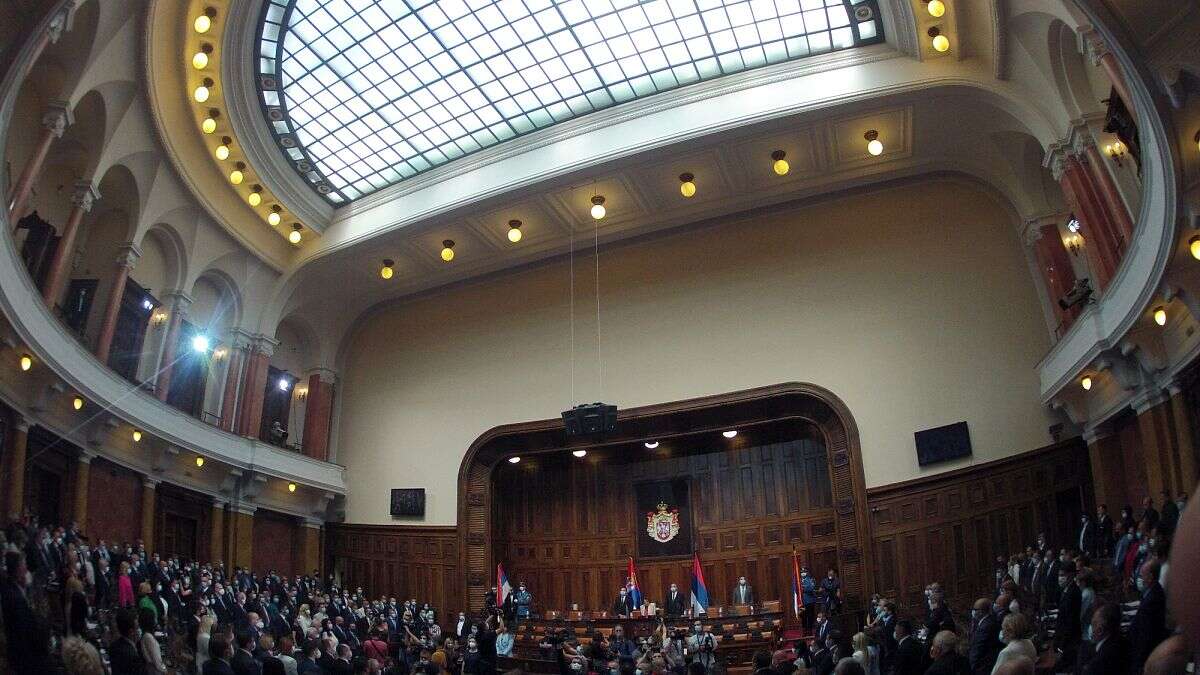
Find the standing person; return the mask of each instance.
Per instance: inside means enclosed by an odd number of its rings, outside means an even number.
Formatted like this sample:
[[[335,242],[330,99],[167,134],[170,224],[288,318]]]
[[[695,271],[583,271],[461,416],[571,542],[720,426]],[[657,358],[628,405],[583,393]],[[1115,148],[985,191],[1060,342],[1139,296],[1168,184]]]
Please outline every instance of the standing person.
[[[1080,527],[1077,544],[1078,550],[1092,557],[1097,556],[1098,548],[1099,535],[1097,526],[1092,522],[1090,517],[1086,512],[1080,516]]]
[[[1148,657],[1158,644],[1167,638],[1165,593],[1158,580],[1161,564],[1156,557],[1142,565],[1137,580],[1137,587],[1141,595],[1139,607],[1129,630],[1130,640],[1132,644],[1132,672],[1140,672]]]
[[[201,675],[236,675],[230,663],[233,653],[232,644],[226,635],[213,635],[210,642],[210,651],[209,658],[204,665]]]
[[[802,567],[801,572],[801,590],[803,603],[802,624],[805,633],[811,633],[813,629],[817,600],[817,588],[816,581],[809,573],[807,567]]]
[[[1108,513],[1106,504],[1100,504],[1097,509],[1096,526],[1097,524],[1099,539],[1099,556],[1106,556],[1111,554],[1114,537],[1114,522]]]
[[[832,567],[828,569],[826,577],[821,581],[820,590],[826,609],[828,616],[835,616],[840,613],[841,605],[841,583],[835,571]]]
[[[525,582],[521,581],[519,584],[517,592],[513,594],[513,601],[516,607],[516,615],[518,619],[525,619],[529,618],[531,611],[532,599],[532,595],[527,589]]]
[[[669,617],[682,617],[688,604],[688,603],[679,592],[676,584],[671,582],[666,601],[666,615]]]
[[[754,603],[754,596],[752,587],[748,583],[744,575],[739,577],[738,582],[731,593],[731,604],[736,605],[749,605]]]
[[[1000,629],[1000,621],[997,613],[993,611],[993,604],[986,598],[979,598],[975,603],[972,613],[973,628],[971,632],[968,651],[969,664],[973,673],[977,675],[987,675],[991,673],[1001,649],[999,637]]]
[[[924,671],[924,650],[917,639],[912,634],[912,624],[907,620],[898,620],[896,624],[894,636],[897,642],[897,649],[892,671],[893,675],[921,675]]]
[[[139,654],[136,640],[137,626],[135,615],[131,609],[120,609],[116,616],[117,637],[109,645],[108,650],[112,675],[144,675],[145,671],[142,659]]]
[[[853,649],[852,658],[860,664],[867,675],[880,675],[880,667],[878,649],[873,645],[871,645],[868,636],[863,632],[858,632],[852,638],[852,645]]]
[[[968,675],[971,671],[967,658],[961,655],[958,650],[958,638],[952,630],[943,630],[933,635],[930,641],[930,654],[932,662],[925,675]]]
[[[1158,526],[1159,534],[1171,535],[1174,533],[1180,514],[1180,510],[1176,502],[1172,500],[1168,492],[1164,490],[1161,492],[1162,502],[1161,516]]]
[[[1082,675],[1125,675],[1130,671],[1129,666],[1131,647],[1120,631],[1121,610],[1117,603],[1106,603],[1097,608],[1093,614],[1091,627],[1095,648],[1089,660],[1081,660],[1079,671]]]
[[[129,608],[133,607],[136,601],[133,590],[133,584],[130,575],[130,564],[126,561],[121,561],[117,578],[118,598],[117,606],[120,608]]]
[[[1068,560],[1060,567],[1057,579],[1061,592],[1058,608],[1054,645],[1061,655],[1061,663],[1072,664],[1077,661],[1078,650],[1082,636],[1080,618],[1082,603],[1082,591],[1074,581],[1076,570],[1074,562]]]
[[[1152,498],[1148,496],[1143,499],[1142,505],[1143,511],[1140,520],[1148,524],[1146,528],[1147,532],[1157,527],[1160,519],[1160,514],[1154,507]]]
[[[701,664],[707,672],[711,672],[716,663],[715,655],[717,647],[717,641],[714,635],[703,627],[699,620],[693,622],[692,633],[688,638],[688,650],[694,655],[693,662]]]
[[[26,564],[24,554],[18,551],[7,551],[4,556],[6,576],[0,588],[0,611],[3,615],[4,632],[7,639],[8,663],[13,673],[20,675],[33,675],[51,671],[49,648],[49,628],[33,611],[28,600],[28,588],[30,581],[30,574]]]
[[[202,672],[205,664],[210,658],[210,643],[212,636],[212,632],[215,621],[214,615],[210,613],[206,613],[200,619],[195,643],[196,647],[195,656],[195,660],[197,671]]]
[[[994,666],[990,672],[995,675],[1000,671],[1003,664],[1024,657],[1037,661],[1037,650],[1029,638],[1031,634],[1031,627],[1028,619],[1022,614],[1010,614],[1003,619],[1001,628],[1000,641],[1004,646],[997,656]]]
[[[141,655],[145,675],[164,675],[167,671],[166,667],[162,660],[160,646],[154,634],[158,618],[152,610],[142,607],[138,612],[138,622],[141,629],[141,635],[138,641],[138,650]]]
[[[66,635],[86,636],[86,620],[89,609],[82,581],[73,574],[68,577],[65,588],[66,601],[64,605]]]

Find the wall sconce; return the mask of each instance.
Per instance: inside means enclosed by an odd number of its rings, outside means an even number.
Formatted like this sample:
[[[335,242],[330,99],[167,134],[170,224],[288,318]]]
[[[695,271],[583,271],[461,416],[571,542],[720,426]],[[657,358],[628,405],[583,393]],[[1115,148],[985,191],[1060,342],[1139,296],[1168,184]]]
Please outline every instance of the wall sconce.
[[[151,320],[152,325],[156,327],[161,327],[166,321],[169,315],[165,312],[158,312],[152,315]]]
[[[298,388],[295,390],[298,400],[302,401],[306,400],[308,392],[308,388]]]
[[[1079,252],[1082,247],[1084,242],[1082,236],[1077,233],[1073,233],[1064,238],[1064,245],[1073,255],[1078,256]]]
[[[1126,155],[1127,147],[1124,143],[1118,140],[1106,145],[1104,149],[1106,155],[1116,163],[1118,167],[1123,166],[1121,159]]]

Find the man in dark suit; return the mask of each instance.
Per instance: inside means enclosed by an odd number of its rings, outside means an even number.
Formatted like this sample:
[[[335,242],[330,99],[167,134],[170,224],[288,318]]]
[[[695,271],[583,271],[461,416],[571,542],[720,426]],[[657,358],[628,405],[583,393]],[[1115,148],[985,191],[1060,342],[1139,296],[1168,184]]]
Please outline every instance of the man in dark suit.
[[[1082,675],[1126,675],[1129,671],[1130,645],[1120,632],[1121,610],[1117,603],[1105,603],[1096,609],[1091,619],[1092,638],[1096,646],[1086,658],[1081,652],[1078,672]]]
[[[812,668],[814,675],[828,675],[833,672],[835,665],[833,660],[831,651],[824,640],[819,640],[814,643],[814,648],[812,654]]]
[[[455,627],[455,633],[461,640],[465,640],[471,631],[472,623],[466,616],[465,612],[460,612]]]
[[[971,671],[967,658],[958,652],[958,638],[952,630],[943,630],[933,634],[930,647],[930,655],[932,663],[924,675],[970,675]]]
[[[1089,515],[1085,513],[1080,517],[1080,528],[1077,542],[1078,550],[1094,558],[1097,554],[1097,544],[1099,536],[1097,526],[1093,524]]]
[[[833,627],[832,627],[824,610],[818,611],[814,629],[815,638],[817,644],[824,645],[825,641],[828,637]]]
[[[232,658],[230,664],[235,675],[262,675],[262,668],[260,663],[256,661],[251,651],[257,646],[251,633],[245,630],[239,630],[236,635],[237,649]]]
[[[123,609],[117,613],[116,618],[118,637],[111,642],[108,649],[112,675],[140,675],[145,672],[145,665],[139,653],[136,642],[137,624],[135,615],[131,610]]]
[[[34,613],[27,599],[27,586],[28,572],[23,553],[16,551],[5,552],[6,578],[0,588],[0,606],[4,619],[4,628],[7,641],[9,666],[13,672],[21,675],[48,672],[51,668],[49,652],[49,630],[44,621]]]
[[[748,583],[745,576],[740,576],[738,582],[731,594],[731,604],[736,605],[748,605],[754,603],[754,596],[752,588]]]
[[[1163,501],[1160,520],[1158,526],[1160,532],[1167,535],[1173,535],[1180,516],[1180,510],[1167,491],[1162,491],[1161,496]]]
[[[894,635],[896,623],[898,619],[896,606],[894,602],[885,602],[878,622],[880,638],[880,655],[881,669],[885,671],[889,670],[893,664],[896,656],[897,642]]]
[[[1061,562],[1055,555],[1051,549],[1046,551],[1043,564],[1045,568],[1045,572],[1042,581],[1041,592],[1043,600],[1043,606],[1047,608],[1057,607],[1061,588],[1058,583],[1058,575]]]
[[[1169,636],[1166,626],[1165,592],[1158,581],[1161,565],[1160,559],[1152,558],[1142,565],[1136,585],[1141,593],[1140,604],[1129,631],[1132,648],[1132,672],[1141,672],[1143,665],[1155,647]]]
[[[898,620],[896,624],[894,636],[897,642],[896,656],[891,672],[895,675],[920,675],[925,672],[924,661],[924,649],[918,640],[912,634],[912,624],[907,620]]]
[[[1073,561],[1067,561],[1061,565],[1058,573],[1057,582],[1062,590],[1058,606],[1054,645],[1061,655],[1061,662],[1070,664],[1077,662],[1078,650],[1082,637],[1082,629],[1080,620],[1082,600],[1081,590],[1075,582],[1076,567]]]
[[[632,600],[629,596],[626,587],[620,587],[617,598],[615,598],[611,608],[611,613],[616,617],[629,617],[633,609],[633,605]]]
[[[668,617],[679,617],[683,615],[687,607],[688,603],[679,592],[676,583],[671,583],[665,602],[665,609]]]
[[[1153,505],[1153,501],[1149,496],[1144,499],[1142,504],[1143,510],[1141,520],[1148,522],[1148,530],[1157,527],[1160,519],[1160,515]]]
[[[1114,537],[1114,522],[1107,512],[1107,508],[1104,503],[1098,506],[1096,522],[1098,532],[1099,544],[1099,551],[1101,556],[1105,556],[1111,554]]]
[[[209,643],[210,659],[204,663],[201,675],[237,675],[230,664],[232,654],[232,646],[224,635],[213,634]]]
[[[1000,622],[993,607],[993,603],[986,598],[979,598],[975,603],[972,613],[973,628],[971,632],[968,653],[969,664],[972,671],[978,675],[989,675],[994,667],[997,657],[1003,646],[999,640]]]

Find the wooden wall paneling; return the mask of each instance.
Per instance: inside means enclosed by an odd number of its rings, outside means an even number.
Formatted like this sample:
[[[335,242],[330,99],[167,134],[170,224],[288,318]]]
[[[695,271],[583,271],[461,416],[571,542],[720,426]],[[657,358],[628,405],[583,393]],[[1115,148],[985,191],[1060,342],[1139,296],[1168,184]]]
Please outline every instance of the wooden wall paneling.
[[[442,615],[462,607],[458,527],[384,526],[351,525],[330,523],[327,527],[328,568],[339,574],[343,586],[351,588],[362,586],[368,597],[386,595],[432,603]]]

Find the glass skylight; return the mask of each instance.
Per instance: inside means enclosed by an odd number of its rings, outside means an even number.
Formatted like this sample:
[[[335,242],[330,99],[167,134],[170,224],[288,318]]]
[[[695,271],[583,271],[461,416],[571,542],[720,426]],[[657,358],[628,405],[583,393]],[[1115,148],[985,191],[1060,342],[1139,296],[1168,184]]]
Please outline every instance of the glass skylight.
[[[259,87],[266,116],[282,148],[301,175],[334,204],[345,203],[472,152],[574,117],[680,86],[770,64],[882,41],[883,37],[875,0],[266,0],[260,25]]]

